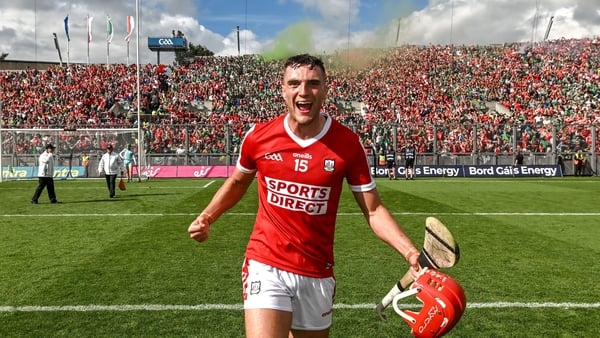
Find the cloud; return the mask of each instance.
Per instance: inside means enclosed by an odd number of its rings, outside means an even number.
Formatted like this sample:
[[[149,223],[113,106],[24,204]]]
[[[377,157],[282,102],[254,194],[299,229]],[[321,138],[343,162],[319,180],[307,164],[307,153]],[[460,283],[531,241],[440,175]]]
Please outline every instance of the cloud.
[[[484,1],[476,0],[431,0],[423,7],[424,0],[401,1],[395,0],[369,1],[363,0],[263,0],[256,6],[258,12],[243,16],[244,8],[220,8],[221,12],[197,0],[143,0],[141,11],[140,62],[155,62],[156,54],[147,49],[147,36],[169,36],[172,30],[181,30],[192,44],[204,46],[218,55],[228,55],[281,52],[287,48],[317,52],[330,52],[356,47],[387,47],[399,44],[485,44],[511,42],[542,41],[551,17],[554,19],[549,39],[592,37],[600,36],[600,10],[594,0],[553,0],[535,1],[507,0]],[[57,32],[64,62],[68,56],[71,62],[87,62],[86,19],[88,13],[94,16],[93,31],[94,39],[90,45],[90,63],[106,63],[106,16],[110,14],[114,27],[114,37],[110,47],[110,62],[125,63],[127,52],[125,40],[127,15],[135,16],[135,4],[131,1],[113,0],[68,2],[56,0],[30,1],[6,1],[0,12],[0,52],[8,52],[8,60],[28,60],[57,61],[58,57],[51,34]],[[67,44],[62,21],[68,13],[69,17],[71,43]],[[173,53],[161,52],[161,63],[170,63],[173,59]],[[134,58],[136,45],[134,36],[130,45],[130,58]],[[239,49],[236,23],[241,23]]]
[[[325,1],[321,0],[294,0],[295,2],[309,10],[315,10],[324,19],[332,23],[345,23],[356,20],[359,12],[360,0],[329,0]]]

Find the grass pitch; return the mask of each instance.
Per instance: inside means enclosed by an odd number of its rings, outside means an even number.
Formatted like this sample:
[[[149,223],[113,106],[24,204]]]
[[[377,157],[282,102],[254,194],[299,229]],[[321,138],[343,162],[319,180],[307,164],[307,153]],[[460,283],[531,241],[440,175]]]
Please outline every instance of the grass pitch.
[[[110,200],[103,180],[57,180],[55,184],[60,205],[49,204],[45,191],[36,206],[29,203],[36,181],[2,182],[0,187],[0,337],[243,337],[243,314],[241,309],[240,268],[257,205],[255,184],[239,204],[214,223],[209,241],[199,244],[189,238],[186,229],[224,180],[190,179],[186,180],[153,180],[128,184],[127,190]],[[377,179],[382,199],[418,246],[422,245],[425,217],[436,216],[449,227],[460,244],[461,258],[457,266],[446,271],[461,283],[467,295],[469,308],[448,337],[596,337],[600,318],[600,207],[600,178],[571,178],[555,179],[418,179],[413,181]],[[349,192],[345,189],[340,208],[336,240],[336,274],[338,285],[331,337],[410,337],[408,326],[388,308],[388,322],[381,322],[373,310],[376,303],[385,295],[407,268],[405,260],[375,237],[363,218]]]

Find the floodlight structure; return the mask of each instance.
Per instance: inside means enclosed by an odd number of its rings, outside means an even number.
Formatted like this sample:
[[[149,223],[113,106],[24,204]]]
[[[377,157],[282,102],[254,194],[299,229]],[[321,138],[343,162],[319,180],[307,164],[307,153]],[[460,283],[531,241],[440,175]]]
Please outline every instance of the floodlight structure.
[[[548,38],[553,22],[554,16],[551,16],[549,20],[547,28],[544,36],[543,41],[546,41]]]
[[[61,52],[58,40],[57,35],[56,33],[53,33],[53,38],[55,46],[55,47],[58,53],[60,64],[61,68],[63,63]]]

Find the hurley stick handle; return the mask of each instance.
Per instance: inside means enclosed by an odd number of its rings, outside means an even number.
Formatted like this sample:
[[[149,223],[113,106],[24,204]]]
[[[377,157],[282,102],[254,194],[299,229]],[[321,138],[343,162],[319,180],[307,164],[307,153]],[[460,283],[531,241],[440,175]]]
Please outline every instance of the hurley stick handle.
[[[376,306],[376,311],[380,317],[381,320],[386,321],[387,318],[384,311],[392,302],[394,297],[399,294],[405,290],[413,283],[414,279],[409,269],[387,294]],[[418,262],[419,264],[420,271],[424,268],[435,268],[434,264],[428,259],[426,253],[425,255],[422,249],[420,253]]]
[[[404,291],[414,280],[409,269],[402,278],[391,289],[382,299],[380,303],[377,304],[375,309],[379,316],[382,321],[386,321],[387,317],[384,312],[387,307],[392,303],[394,297]]]

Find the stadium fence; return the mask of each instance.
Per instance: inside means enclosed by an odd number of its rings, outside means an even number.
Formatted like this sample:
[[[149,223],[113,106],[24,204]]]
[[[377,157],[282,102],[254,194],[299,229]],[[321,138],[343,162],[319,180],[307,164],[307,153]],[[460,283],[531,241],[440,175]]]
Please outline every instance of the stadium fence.
[[[0,128],[0,165],[2,169],[1,180],[35,179],[38,158],[46,143],[53,143],[57,148],[57,178],[83,178],[98,177],[96,169],[107,143],[111,143],[118,152],[130,143],[136,152],[137,164],[133,175],[140,180],[155,177],[227,177],[235,164],[241,140],[251,124],[231,124],[217,125],[169,125],[171,139],[165,139],[163,132],[159,137],[157,132],[161,127],[151,124],[147,128],[73,129],[22,129]],[[418,152],[416,163],[420,165],[441,166],[486,165],[512,165],[514,161],[514,150],[524,144],[525,163],[529,165],[556,165],[561,157],[564,163],[563,175],[574,175],[573,153],[578,149],[582,149],[587,157],[586,175],[596,174],[598,166],[598,137],[600,130],[597,125],[570,127],[521,124],[495,126],[490,124],[466,124],[453,122],[443,126],[394,123],[378,124],[346,124],[358,134],[364,144],[368,159],[373,167],[381,166],[379,155],[391,144],[397,151],[399,164],[403,164],[402,149],[407,139],[418,139],[428,150]],[[457,143],[468,144],[469,152],[452,152],[449,146]],[[486,139],[488,144],[485,149],[482,139]]]

